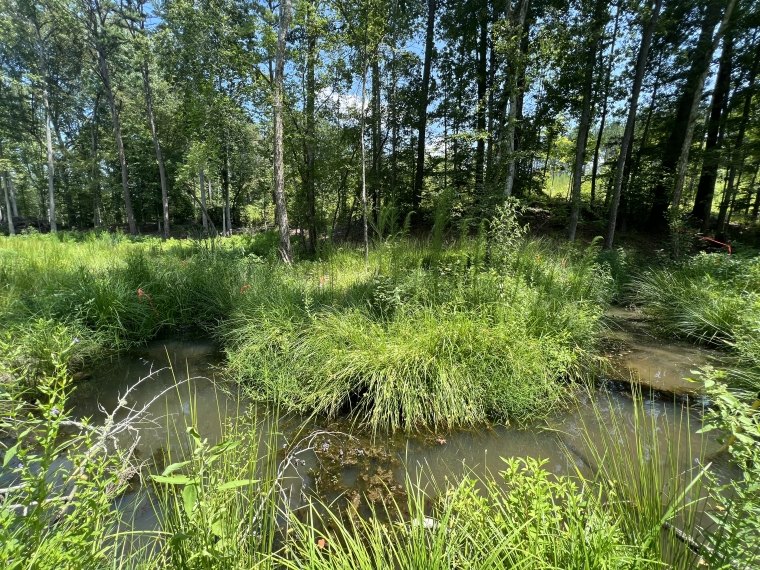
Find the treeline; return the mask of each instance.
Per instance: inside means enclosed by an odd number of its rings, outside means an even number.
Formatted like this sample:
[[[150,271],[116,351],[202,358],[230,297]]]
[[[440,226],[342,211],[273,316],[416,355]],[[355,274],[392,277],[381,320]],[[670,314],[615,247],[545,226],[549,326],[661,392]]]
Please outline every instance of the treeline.
[[[405,222],[425,227],[441,214],[458,221],[480,221],[508,196],[534,197],[546,193],[568,203],[568,235],[574,240],[579,219],[606,221],[608,247],[621,223],[661,231],[684,213],[703,230],[723,231],[732,219],[757,220],[759,207],[760,121],[756,83],[760,56],[760,3],[756,0],[648,0],[641,2],[590,0],[361,0],[195,0],[0,0],[0,173],[4,187],[0,208],[9,233],[30,225],[49,231],[104,227],[138,231],[231,233],[233,225],[277,225],[281,230],[280,252],[289,259],[292,228],[312,251],[320,238],[363,237],[389,232]]]

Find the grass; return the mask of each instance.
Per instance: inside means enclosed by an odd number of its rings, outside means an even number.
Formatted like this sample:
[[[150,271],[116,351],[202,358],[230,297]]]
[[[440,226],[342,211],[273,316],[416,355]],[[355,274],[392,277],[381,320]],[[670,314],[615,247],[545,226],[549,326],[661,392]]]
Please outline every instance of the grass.
[[[225,327],[224,336],[230,374],[248,384],[256,396],[278,399],[287,408],[333,415],[349,412],[374,431],[468,425],[490,420],[521,421],[547,413],[564,398],[567,382],[581,377],[590,363],[606,296],[607,273],[595,260],[596,252],[557,251],[546,241],[521,241],[499,265],[485,263],[484,249],[476,242],[468,242],[439,253],[407,241],[375,248],[367,265],[354,251],[335,254],[325,262],[267,271],[246,284],[246,297]]]
[[[143,484],[153,488],[158,524],[156,530],[132,531],[129,514],[115,511],[110,502],[125,489],[125,473],[134,473],[130,454],[106,452],[107,433],[72,421],[66,404],[72,381],[56,354],[56,373],[40,382],[48,398],[38,401],[33,414],[26,403],[6,393],[15,411],[4,418],[3,428],[16,434],[14,446],[4,448],[3,463],[23,485],[0,504],[0,559],[6,568],[100,568],[104,567],[210,569],[288,568],[338,569],[391,568],[417,569],[558,568],[693,568],[697,557],[683,536],[710,547],[702,557],[714,568],[753,567],[757,563],[755,506],[758,455],[756,418],[724,390],[718,401],[717,426],[721,417],[743,426],[728,450],[748,478],[735,480],[729,497],[707,476],[702,452],[695,453],[682,423],[664,434],[655,414],[647,414],[644,401],[636,396],[633,418],[595,408],[592,421],[579,427],[590,475],[554,475],[539,459],[506,457],[502,472],[441,482],[438,488],[407,481],[406,494],[367,517],[351,510],[343,516],[314,500],[304,516],[288,508],[286,470],[300,448],[293,445],[282,452],[276,430],[263,434],[254,414],[242,414],[220,426],[220,440],[209,442],[196,432],[190,396],[190,415],[167,425],[166,467],[145,471]],[[709,539],[700,535],[701,486],[709,484],[717,518]],[[47,475],[55,467],[63,486]],[[143,541],[134,548],[128,544],[137,537]],[[737,497],[748,501],[737,508]]]
[[[720,253],[708,254],[702,253],[672,265],[647,271],[632,281],[632,301],[641,306],[656,328],[661,334],[730,350],[739,357],[741,372],[735,374],[737,379],[755,389],[760,389],[757,373],[760,360],[760,256],[749,257]]]
[[[304,260],[289,268],[253,252],[264,253],[271,236],[243,237],[207,242],[132,240],[109,235],[22,236],[0,242],[0,316],[4,324],[0,342],[7,352],[0,359],[0,376],[11,385],[15,378],[33,379],[49,371],[53,336],[70,349],[67,364],[71,373],[85,371],[92,361],[163,336],[209,336],[218,340],[227,353],[229,374],[247,386],[254,397],[279,401],[287,409],[333,415],[348,412],[376,431],[466,425],[488,421],[524,421],[547,413],[566,398],[568,383],[583,377],[593,358],[600,317],[609,298],[610,277],[596,247],[585,250],[520,237],[520,228],[513,224],[500,232],[443,246],[440,238],[434,242],[392,241],[375,246],[367,263],[355,249],[325,251],[319,261]]]

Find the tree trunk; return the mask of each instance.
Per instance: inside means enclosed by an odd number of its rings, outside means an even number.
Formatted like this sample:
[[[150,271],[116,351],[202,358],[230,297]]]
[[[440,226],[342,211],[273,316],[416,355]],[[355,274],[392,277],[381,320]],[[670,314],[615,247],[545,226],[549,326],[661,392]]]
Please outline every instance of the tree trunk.
[[[685,135],[678,162],[677,162],[672,204],[675,208],[679,208],[688,162],[688,158],[695,128],[701,94],[709,72],[709,65],[699,78],[697,86],[697,94],[693,100]],[[711,47],[711,54],[714,53],[730,22],[735,4],[735,0],[730,0],[726,7],[723,19],[717,33],[713,39]],[[704,227],[707,222],[703,222]],[[707,218],[709,221],[709,212]]]
[[[752,209],[751,219],[754,221],[757,221],[760,214],[760,187],[756,188],[755,200]],[[760,169],[757,165],[756,167],[750,185],[750,192],[752,188],[754,188],[757,180],[758,172]]]
[[[372,202],[372,217],[376,224],[379,219],[380,209],[382,147],[381,132],[381,87],[380,70],[377,52],[372,57],[372,92],[371,97],[372,119],[372,167],[370,180],[371,184]]]
[[[516,54],[511,65],[510,82],[509,109],[507,119],[505,155],[507,159],[507,169],[504,192],[505,197],[509,197],[512,195],[516,171],[516,158],[515,154],[516,144],[515,138],[516,128],[519,87],[517,79],[521,72],[523,55],[519,49],[520,53]],[[521,0],[518,16],[517,26],[521,34],[526,34],[524,28],[529,2],[529,0]]]
[[[102,215],[101,213],[102,203],[100,181],[100,167],[98,157],[99,142],[98,113],[100,102],[100,94],[99,91],[96,95],[93,107],[93,114],[91,126],[91,173],[92,195],[93,217],[93,225],[95,229],[102,225]]]
[[[745,150],[743,146],[744,138],[751,114],[752,104],[755,88],[755,82],[760,62],[760,53],[756,48],[751,69],[749,73],[748,84],[744,97],[744,103],[738,131],[735,138],[733,146],[736,157],[729,161],[728,174],[728,188],[729,192],[732,196],[732,203],[738,193],[740,183],[741,173],[738,181],[734,185],[737,169],[737,164],[740,171],[743,167],[745,156]],[[726,219],[725,215],[719,216],[718,227],[719,232],[723,231]]]
[[[701,223],[702,231],[706,230],[709,224],[723,141],[724,125],[728,111],[727,102],[731,81],[733,50],[733,33],[728,33],[724,39],[717,77],[712,96],[710,112],[707,128],[704,157],[692,214]],[[674,200],[673,206],[677,208],[681,205]]]
[[[100,75],[108,101],[112,118],[114,137],[120,165],[123,196],[125,207],[125,213],[130,234],[137,235],[137,230],[133,210],[129,185],[128,167],[122,135],[120,118],[118,109],[110,78],[110,73],[104,46],[99,44],[97,48]]]
[[[627,119],[618,159],[616,164],[605,244],[605,248],[609,250],[613,246],[616,227],[618,210],[621,198],[621,190],[626,164],[626,160],[633,137],[639,97],[643,81],[649,51],[662,4],[662,0],[656,0],[651,14],[644,27],[636,65],[636,69]]]
[[[485,205],[484,181],[486,122],[487,86],[488,25],[488,2],[482,0],[479,15],[479,33],[477,67],[477,103],[475,128],[477,137],[475,160],[475,200],[483,209]]]
[[[202,223],[204,234],[208,235],[208,221],[207,210],[206,195],[205,176],[204,169],[202,166],[199,171],[200,200],[201,207],[202,213]]]
[[[365,106],[366,94],[367,65],[365,61],[362,77],[361,98],[361,113],[360,136],[361,162],[361,199],[363,212],[362,216],[363,228],[363,240],[365,263],[368,259],[369,250],[368,231],[368,216],[367,197],[366,174],[366,148],[365,139],[366,117]]]
[[[47,162],[48,196],[48,219],[50,226],[50,232],[57,232],[55,194],[54,175],[55,167],[52,140],[51,117],[47,83],[47,79],[43,83],[42,97],[45,114],[45,130],[46,140]]]
[[[315,72],[317,52],[317,34],[313,20],[315,16],[316,8],[313,0],[308,4],[307,21],[306,87],[305,102],[306,127],[304,138],[304,190],[306,201],[308,232],[309,232],[307,248],[310,253],[316,253],[318,235],[316,209],[315,178],[315,163],[316,125],[315,108],[316,86]]]
[[[604,84],[602,98],[602,105],[599,129],[596,140],[593,157],[593,161],[591,177],[591,186],[590,203],[593,208],[596,197],[596,185],[598,173],[599,159],[600,150],[607,116],[609,92],[611,87],[611,78],[620,17],[621,8],[618,4],[616,12],[608,62],[605,74]]]
[[[425,152],[428,102],[429,98],[429,88],[433,54],[435,17],[437,6],[437,0],[428,0],[428,7],[423,72],[418,111],[418,125],[417,156],[412,205],[412,210],[418,211],[421,202],[424,185]]]
[[[568,235],[570,242],[575,240],[581,205],[581,190],[586,153],[587,142],[591,120],[594,72],[597,58],[597,51],[604,26],[604,14],[606,10],[606,4],[600,0],[596,0],[592,17],[589,42],[586,49],[585,72],[583,86],[581,115],[579,123],[573,172],[572,177],[571,200],[571,211]]]
[[[227,139],[227,135],[225,132],[224,157],[222,171],[223,217],[223,235],[230,236],[232,232],[231,212],[230,203],[230,179],[229,152]]]
[[[666,213],[670,202],[673,178],[683,144],[694,98],[701,98],[701,88],[697,88],[700,77],[710,66],[712,58],[712,40],[715,27],[720,22],[721,0],[708,0],[707,9],[703,18],[700,35],[694,49],[689,55],[691,65],[684,86],[677,103],[674,121],[662,146],[662,174],[654,189],[654,196],[649,215],[649,225],[659,231],[667,227]]]
[[[145,95],[147,116],[159,171],[162,201],[163,233],[163,238],[167,240],[170,234],[168,184],[163,156],[156,125],[152,99],[152,91],[150,81],[149,69],[147,59],[142,62],[142,72],[143,84]]]
[[[7,220],[8,230],[10,236],[15,236],[15,229],[13,219],[13,214],[11,206],[10,192],[9,187],[10,185],[9,180],[9,176],[8,172],[3,172],[2,176],[2,180],[4,188],[5,202],[5,211],[7,216]]]
[[[291,12],[291,0],[281,0],[279,11],[279,22],[275,69],[273,87],[273,155],[274,189],[276,212],[276,217],[280,235],[279,252],[284,263],[291,264],[292,258],[286,199],[284,165],[283,128],[283,93],[286,40],[290,22]]]

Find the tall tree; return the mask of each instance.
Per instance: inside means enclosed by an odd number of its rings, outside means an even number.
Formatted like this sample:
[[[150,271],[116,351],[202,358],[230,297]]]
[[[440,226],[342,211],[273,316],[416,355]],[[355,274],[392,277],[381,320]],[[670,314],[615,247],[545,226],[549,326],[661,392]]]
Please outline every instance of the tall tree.
[[[707,230],[710,220],[710,216],[724,136],[724,127],[728,110],[727,104],[731,81],[731,73],[733,65],[733,35],[729,32],[724,38],[716,82],[713,91],[708,122],[703,163],[692,213],[695,219],[699,220],[703,231]],[[679,207],[678,203],[674,201],[674,206]]]
[[[287,36],[290,24],[291,12],[291,0],[281,0],[279,8],[279,22],[277,34],[277,42],[274,73],[272,89],[273,143],[273,164],[274,192],[276,211],[276,218],[280,236],[279,247],[280,256],[285,263],[291,263],[292,257],[285,185],[285,177],[283,127],[283,109],[284,75]]]
[[[646,23],[643,27],[642,36],[637,59],[635,75],[632,87],[627,120],[615,168],[605,244],[605,249],[612,249],[617,222],[617,215],[620,202],[622,184],[628,153],[633,137],[639,98],[644,77],[649,52],[662,5],[662,0],[654,0],[654,6],[649,8],[651,12]]]
[[[597,54],[608,15],[607,10],[607,3],[601,0],[593,0],[589,23],[589,35],[585,48],[585,63],[582,88],[581,113],[578,128],[574,166],[572,176],[571,201],[571,208],[568,237],[571,242],[575,240],[581,205],[581,189],[586,156],[586,148],[591,122],[594,72],[597,60]]]
[[[422,80],[419,97],[417,149],[417,154],[412,203],[412,210],[417,211],[420,205],[424,188],[425,170],[425,153],[430,81],[435,34],[435,22],[437,6],[437,0],[428,0],[427,5],[428,11],[426,28]]]
[[[696,114],[702,95],[706,75],[709,71],[715,47],[714,42],[715,30],[721,20],[724,0],[703,0],[700,4],[703,12],[700,28],[700,32],[694,47],[689,54],[690,66],[676,104],[675,116],[669,129],[669,134],[663,141],[661,153],[661,175],[653,190],[653,197],[649,215],[649,225],[656,229],[664,229],[667,224],[666,213],[670,203],[680,203],[680,194],[676,195],[678,171],[685,157],[688,161],[688,149],[691,145],[691,137],[696,119]],[[729,0],[732,7],[734,0]]]
[[[97,61],[97,69],[109,107],[111,115],[114,139],[120,167],[122,190],[126,217],[129,233],[133,235],[137,234],[137,228],[135,220],[130,189],[128,167],[122,132],[122,126],[119,107],[112,81],[109,60],[109,47],[113,42],[109,36],[111,24],[110,20],[114,7],[108,3],[103,3],[99,0],[87,0],[87,24],[91,43],[95,52]]]

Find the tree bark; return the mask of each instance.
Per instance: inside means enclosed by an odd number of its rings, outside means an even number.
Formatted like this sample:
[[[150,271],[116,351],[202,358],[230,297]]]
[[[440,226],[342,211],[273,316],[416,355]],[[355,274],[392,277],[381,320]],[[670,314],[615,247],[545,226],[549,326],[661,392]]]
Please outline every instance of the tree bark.
[[[8,230],[10,236],[15,236],[15,229],[13,219],[13,213],[11,205],[9,176],[8,172],[3,172],[2,176],[2,180],[4,188],[5,202]]]
[[[129,185],[128,167],[122,135],[119,111],[111,83],[110,72],[105,51],[105,47],[98,31],[96,50],[98,59],[99,72],[111,113],[114,136],[120,167],[123,196],[129,233],[133,235],[137,235],[137,230],[133,210]],[[99,8],[96,0],[95,7],[99,19]]]
[[[615,48],[617,39],[621,9],[618,4],[616,12],[608,62],[605,75],[602,98],[602,106],[599,129],[596,140],[594,151],[591,178],[591,186],[590,203],[593,207],[596,197],[596,185],[598,173],[599,159],[601,145],[607,116],[609,92],[611,87],[611,78],[614,59]]]
[[[571,210],[568,237],[571,242],[575,240],[581,205],[581,190],[587,143],[591,120],[594,72],[597,58],[597,50],[599,46],[600,38],[604,28],[604,15],[607,5],[601,0],[596,0],[592,17],[589,42],[586,48],[585,73],[583,83],[582,104],[577,139],[571,191]]]
[[[371,97],[372,119],[371,131],[372,145],[372,164],[370,180],[371,184],[372,204],[372,217],[376,224],[379,219],[380,209],[382,147],[381,132],[381,87],[380,70],[377,52],[372,57],[372,92]]]
[[[516,171],[516,158],[515,154],[516,146],[516,139],[515,141],[516,130],[518,99],[520,90],[517,78],[521,75],[523,51],[519,50],[511,65],[510,82],[509,107],[507,119],[505,155],[507,159],[507,169],[504,192],[505,197],[509,197],[512,195]],[[529,4],[529,0],[520,0],[520,7],[518,15],[517,26],[521,34],[527,33],[524,27]]]
[[[607,232],[605,240],[605,248],[609,250],[613,246],[617,220],[617,215],[621,197],[621,191],[627,156],[633,137],[639,98],[652,39],[662,5],[662,0],[655,0],[651,15],[644,27],[637,60],[636,69],[627,119],[618,159],[616,164],[608,222]]]
[[[169,209],[168,183],[160,141],[158,136],[153,106],[153,100],[148,63],[146,59],[142,63],[142,76],[145,95],[147,116],[159,171],[161,189],[162,205],[163,229],[163,238],[168,239],[170,232]]]
[[[417,156],[412,204],[412,211],[418,211],[421,201],[424,188],[425,147],[426,142],[427,113],[429,98],[429,88],[433,54],[434,40],[435,17],[437,8],[437,0],[428,0],[428,8],[422,83],[420,93],[419,105],[417,151]]]
[[[96,95],[93,106],[93,114],[91,126],[91,173],[92,195],[93,217],[93,225],[95,229],[102,225],[102,217],[101,213],[102,203],[100,181],[100,167],[98,157],[99,141],[98,114],[100,103],[100,94],[99,91]]]
[[[477,136],[475,160],[475,201],[483,208],[485,204],[484,181],[486,122],[487,87],[488,26],[488,4],[487,0],[481,0],[481,5],[479,13],[479,32],[477,66],[477,103],[475,128]]]
[[[717,32],[713,37],[713,26],[709,28],[709,41],[707,45],[706,62],[699,75],[696,79],[685,124],[685,130],[678,158],[675,164],[675,177],[673,187],[673,196],[671,204],[676,208],[680,205],[682,191],[688,164],[688,158],[695,128],[699,105],[705,82],[710,70],[710,62],[719,42],[722,37],[731,18],[735,4],[735,0],[729,0],[724,13],[723,19]]]
[[[315,72],[317,53],[317,35],[313,21],[316,10],[314,0],[308,3],[306,70],[306,83],[305,104],[306,126],[304,137],[304,191],[306,199],[307,221],[309,234],[307,244],[308,251],[312,254],[316,252],[318,236],[316,209],[315,174],[315,163],[316,125],[315,108],[316,86]]]
[[[368,228],[368,215],[367,196],[366,173],[366,147],[365,140],[366,118],[365,105],[366,95],[367,65],[365,61],[362,76],[361,99],[360,141],[361,157],[361,191],[363,234],[363,242],[365,262],[368,260],[369,251]]]
[[[202,213],[202,225],[204,232],[204,234],[208,235],[208,219],[207,212],[206,193],[205,176],[204,169],[202,166],[199,171],[200,200],[201,207]]]
[[[276,217],[280,235],[279,250],[282,260],[287,264],[292,263],[292,257],[286,199],[284,165],[283,128],[283,99],[286,40],[290,23],[291,11],[291,0],[281,0],[279,11],[279,21],[273,91],[273,155],[274,189],[276,212]]]
[[[724,39],[717,77],[712,97],[705,144],[705,149],[699,182],[691,215],[700,222],[703,231],[707,230],[709,223],[724,136],[724,125],[728,111],[727,102],[731,81],[733,50],[733,41],[732,34],[728,33]],[[681,205],[674,200],[673,206],[677,208]]]
[[[45,115],[45,129],[46,141],[47,163],[48,195],[48,219],[50,226],[50,232],[57,232],[55,193],[54,174],[55,170],[55,166],[52,142],[51,116],[47,83],[46,78],[43,83],[42,96]]]

